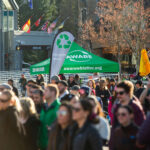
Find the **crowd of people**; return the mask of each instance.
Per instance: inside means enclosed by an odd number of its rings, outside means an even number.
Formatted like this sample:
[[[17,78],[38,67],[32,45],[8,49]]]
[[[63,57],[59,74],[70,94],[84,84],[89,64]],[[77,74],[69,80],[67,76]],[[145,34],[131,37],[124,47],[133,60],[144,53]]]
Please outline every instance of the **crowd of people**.
[[[131,81],[126,80],[119,82],[117,77],[115,78],[102,78],[97,75],[93,76],[93,79],[89,79],[85,85],[82,84],[79,75],[70,75],[68,81],[62,73],[61,75],[52,77],[50,84],[45,83],[42,75],[38,75],[36,81],[26,79],[25,75],[22,75],[20,81],[19,80],[21,92],[15,87],[12,79],[9,79],[7,83],[0,84],[0,150],[102,150],[104,146],[108,146],[110,150],[150,150],[150,127],[149,129],[150,121],[150,81],[145,88],[141,80],[137,81],[134,85]]]

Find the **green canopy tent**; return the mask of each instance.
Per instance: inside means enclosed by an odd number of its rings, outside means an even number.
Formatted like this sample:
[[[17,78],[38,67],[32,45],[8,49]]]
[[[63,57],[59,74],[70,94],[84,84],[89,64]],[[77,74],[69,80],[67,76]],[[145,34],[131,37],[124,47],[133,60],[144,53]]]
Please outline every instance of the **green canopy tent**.
[[[114,73],[119,72],[119,64],[115,62],[102,58],[91,53],[87,51],[78,45],[77,43],[73,42],[73,43],[70,49],[62,67],[60,71],[60,73],[92,73],[97,72],[101,73],[116,72]],[[49,71],[50,59],[48,59],[46,60],[41,62],[30,67],[30,71],[31,75],[44,74],[49,74]]]

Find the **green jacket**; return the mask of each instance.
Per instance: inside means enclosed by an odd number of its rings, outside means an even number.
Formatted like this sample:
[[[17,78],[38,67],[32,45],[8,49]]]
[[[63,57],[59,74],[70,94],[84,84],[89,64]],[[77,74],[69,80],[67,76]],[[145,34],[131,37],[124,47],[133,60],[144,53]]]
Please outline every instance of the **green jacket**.
[[[41,125],[39,133],[39,137],[38,144],[40,149],[42,150],[47,148],[48,144],[49,133],[48,128],[49,127],[53,124],[56,119],[57,115],[58,114],[56,114],[59,108],[60,104],[59,100],[57,100],[59,99],[55,100],[47,110],[42,110],[40,116]]]

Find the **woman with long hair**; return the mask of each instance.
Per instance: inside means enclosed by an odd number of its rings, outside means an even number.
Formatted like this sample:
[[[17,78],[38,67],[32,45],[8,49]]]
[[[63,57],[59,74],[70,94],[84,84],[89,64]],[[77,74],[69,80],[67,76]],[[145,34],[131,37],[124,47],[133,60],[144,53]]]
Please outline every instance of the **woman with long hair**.
[[[25,136],[24,140],[26,149],[31,150],[35,150],[39,149],[37,147],[37,142],[39,129],[40,125],[40,121],[37,114],[34,102],[33,103],[32,99],[28,98],[24,98],[20,99],[20,101],[22,107],[22,111],[21,111],[19,116],[19,120],[22,125],[24,125]]]
[[[24,139],[24,130],[23,126],[18,120],[18,115],[19,111],[21,111],[18,99],[17,100],[15,95],[12,91],[8,90],[4,90],[3,92],[0,92],[0,150],[25,150],[24,145],[25,144]]]
[[[96,95],[95,89],[96,87],[95,81],[93,80],[89,80],[88,83],[88,85],[91,89],[91,95]]]
[[[93,117],[96,115],[100,116],[99,117],[99,123],[95,125],[95,126],[100,134],[102,139],[103,145],[107,144],[105,143],[109,141],[110,135],[110,128],[108,122],[104,117],[103,111],[100,104],[96,98],[95,96],[91,96],[86,99],[93,105],[93,110],[94,112]]]
[[[57,113],[57,121],[55,125],[54,123],[54,125],[50,131],[50,135],[49,139],[48,150],[70,150],[69,147],[69,128],[72,123],[72,108],[70,104],[66,102],[65,102],[61,104]]]
[[[73,109],[73,120],[78,124],[75,124],[71,133],[72,140],[71,147],[70,149],[75,150],[102,150],[102,143],[100,135],[97,131],[97,129],[92,125],[99,123],[99,117],[98,119],[97,115],[93,115],[93,107],[91,103],[89,101],[85,100],[80,100],[80,101],[74,104]]]

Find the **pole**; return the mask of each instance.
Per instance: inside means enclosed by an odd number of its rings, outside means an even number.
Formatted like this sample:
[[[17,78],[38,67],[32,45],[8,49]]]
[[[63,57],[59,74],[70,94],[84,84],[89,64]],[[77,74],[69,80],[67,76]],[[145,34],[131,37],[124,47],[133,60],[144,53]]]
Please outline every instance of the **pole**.
[[[3,3],[4,2],[0,1],[0,9],[1,15],[0,19],[1,17],[0,24],[0,28],[1,26],[0,33],[0,46],[1,44],[0,49],[0,70],[2,71],[4,68],[4,39],[3,26]]]
[[[59,34],[59,32],[55,34],[54,37],[53,44],[52,45],[52,49],[50,53],[50,61],[49,74],[49,84],[51,81],[51,71],[52,59],[52,55],[54,46],[55,40],[56,39],[58,34]]]

